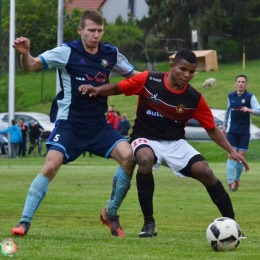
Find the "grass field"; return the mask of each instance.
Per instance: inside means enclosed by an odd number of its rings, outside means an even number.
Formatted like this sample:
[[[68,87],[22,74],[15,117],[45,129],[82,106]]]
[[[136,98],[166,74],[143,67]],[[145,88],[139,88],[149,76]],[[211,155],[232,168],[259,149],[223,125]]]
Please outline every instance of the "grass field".
[[[256,260],[260,259],[259,242],[260,242],[259,219],[260,208],[259,199],[259,170],[260,164],[252,162],[250,172],[242,175],[241,186],[237,192],[229,193],[231,197],[236,214],[236,219],[249,239],[243,240],[235,251],[225,252],[214,252],[207,243],[205,236],[206,228],[212,220],[220,216],[218,211],[211,201],[204,187],[199,183],[189,178],[180,178],[172,174],[165,166],[154,172],[156,187],[154,199],[155,217],[157,222],[158,236],[153,238],[145,239],[138,238],[138,233],[142,226],[142,217],[137,198],[135,179],[133,179],[131,188],[119,211],[121,224],[127,234],[125,238],[111,237],[108,228],[100,223],[99,218],[100,211],[105,205],[110,194],[112,176],[118,165],[112,160],[108,160],[95,156],[91,159],[82,157],[74,162],[62,167],[56,177],[50,185],[47,195],[37,212],[28,235],[22,238],[14,238],[19,248],[15,259],[24,260],[67,259],[71,260],[86,259],[104,260],[139,259],[187,260],[191,259],[204,260],[240,260],[245,259]],[[10,237],[10,229],[19,221],[25,198],[30,184],[35,175],[40,172],[44,159],[40,157],[32,157],[21,159],[9,159],[1,158],[0,163],[0,196],[1,202],[0,239]],[[226,185],[225,163],[213,162],[209,164],[219,179]],[[0,255],[0,259],[5,257]]]
[[[158,236],[150,239],[141,239],[137,237],[142,225],[142,216],[137,197],[135,178],[133,179],[132,186],[119,212],[121,223],[126,233],[126,238],[117,238],[111,236],[107,227],[102,225],[99,220],[99,213],[105,205],[110,194],[112,177],[118,165],[112,160],[107,160],[94,156],[93,159],[81,158],[61,168],[58,175],[51,184],[47,194],[33,221],[30,231],[26,237],[14,239],[20,248],[14,259],[24,260],[67,259],[72,260],[91,259],[99,260],[144,259],[186,260],[190,259],[205,260],[240,260],[245,259],[256,260],[260,259],[259,243],[260,239],[260,232],[258,228],[260,223],[259,186],[260,177],[258,172],[260,156],[259,154],[260,140],[250,142],[250,148],[247,156],[251,169],[249,173],[243,173],[241,186],[237,192],[230,193],[237,219],[248,239],[243,241],[235,251],[227,252],[214,252],[207,243],[205,236],[206,228],[212,220],[221,216],[211,201],[205,189],[200,183],[188,178],[180,178],[170,173],[169,169],[162,167],[154,173],[156,188],[154,199],[155,209],[155,215],[158,231]],[[34,177],[39,173],[44,162],[44,158],[35,157],[21,159],[0,158],[0,197],[1,201],[0,226],[0,240],[9,237],[11,228],[18,223],[29,186]],[[217,72],[198,72],[190,84],[203,93],[210,107],[225,109],[228,92],[235,90],[234,84],[235,78],[238,74],[247,74],[249,81],[248,90],[253,92],[260,101],[258,72],[260,61],[246,62],[246,69],[242,71],[242,64],[220,65]],[[51,72],[18,73],[16,77],[16,86],[21,90],[22,94],[16,102],[23,111],[36,111],[48,114],[50,107],[51,101],[55,94],[56,72]],[[226,164],[227,154],[212,142],[192,142],[193,146],[201,152],[208,161],[217,176],[226,188]],[[129,118],[132,123],[135,116],[137,97],[126,97],[122,95],[109,98],[109,104],[115,104],[115,110],[129,114]],[[202,88],[203,80],[215,76],[218,85],[214,88]],[[169,63],[158,64],[157,69],[161,71],[168,71]],[[7,86],[8,78],[4,76],[2,80],[1,93]],[[253,122],[260,127],[260,117],[253,117]],[[121,78],[112,78],[112,82],[116,82]],[[145,69],[137,67],[138,71]]]

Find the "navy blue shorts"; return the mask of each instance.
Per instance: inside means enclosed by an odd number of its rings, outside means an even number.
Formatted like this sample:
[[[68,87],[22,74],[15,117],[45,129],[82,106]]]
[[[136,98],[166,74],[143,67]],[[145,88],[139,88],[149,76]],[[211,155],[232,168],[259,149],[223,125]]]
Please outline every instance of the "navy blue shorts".
[[[79,157],[83,152],[88,151],[94,154],[102,157],[109,158],[112,151],[117,144],[122,141],[126,141],[126,139],[121,136],[119,132],[106,122],[100,122],[95,124],[90,127],[87,127],[81,124],[76,124],[66,120],[58,120],[55,125],[55,128],[50,135],[46,143],[48,151],[53,150],[59,151],[64,154],[64,164],[73,161]]]
[[[226,137],[232,147],[238,150],[245,151],[249,150],[248,149],[250,137],[250,134],[236,134],[227,132]]]

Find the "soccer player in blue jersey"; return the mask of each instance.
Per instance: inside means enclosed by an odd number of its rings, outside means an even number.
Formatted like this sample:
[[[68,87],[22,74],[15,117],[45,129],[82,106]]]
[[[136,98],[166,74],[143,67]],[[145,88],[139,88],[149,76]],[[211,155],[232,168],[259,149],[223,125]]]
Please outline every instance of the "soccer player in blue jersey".
[[[251,114],[253,115],[260,116],[260,108],[259,103],[256,97],[251,93],[246,90],[247,84],[247,77],[244,75],[237,75],[235,85],[237,90],[228,94],[228,102],[224,121],[223,125],[223,131],[226,135],[226,137],[229,142],[234,150],[244,157],[245,157],[249,144],[250,136]],[[238,189],[241,175],[243,170],[243,164],[235,161],[230,156],[228,153],[227,167],[226,165],[227,171],[228,186],[230,191],[235,191]]]
[[[61,165],[75,160],[85,151],[107,158],[112,158],[119,162],[120,166],[116,172],[113,181],[113,191],[106,207],[101,214],[101,221],[109,227],[113,236],[125,236],[118,220],[117,211],[120,205],[118,200],[114,200],[115,196],[122,201],[130,187],[131,179],[135,165],[135,161],[130,144],[108,123],[105,114],[107,110],[107,97],[90,98],[79,93],[78,88],[82,83],[91,84],[96,87],[109,82],[109,78],[112,71],[124,77],[128,78],[138,73],[123,55],[114,46],[102,44],[101,40],[104,30],[104,22],[100,12],[89,10],[82,15],[78,29],[79,39],[75,41],[63,44],[36,57],[30,56],[30,43],[29,39],[22,37],[15,39],[13,46],[21,55],[20,59],[23,70],[30,71],[43,69],[58,68],[60,84],[62,91],[58,94],[52,107],[51,118],[56,120],[55,128],[50,135],[47,142],[48,151],[45,163],[41,171],[32,182],[26,200],[21,219],[18,225],[12,229],[11,234],[23,237],[28,231],[35,212],[46,194],[50,182],[56,175]]]

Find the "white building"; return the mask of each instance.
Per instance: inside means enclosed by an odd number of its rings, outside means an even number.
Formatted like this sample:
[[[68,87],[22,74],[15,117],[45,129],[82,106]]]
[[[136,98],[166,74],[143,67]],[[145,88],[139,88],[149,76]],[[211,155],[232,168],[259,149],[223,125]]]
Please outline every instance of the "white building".
[[[73,3],[67,3],[66,6],[67,10],[72,10],[73,8],[77,8],[81,10],[84,9],[92,9],[99,10],[108,23],[114,23],[117,17],[120,16],[127,22],[129,17],[132,17],[140,21],[143,17],[147,17],[149,13],[149,6],[147,5],[145,0],[73,0]]]

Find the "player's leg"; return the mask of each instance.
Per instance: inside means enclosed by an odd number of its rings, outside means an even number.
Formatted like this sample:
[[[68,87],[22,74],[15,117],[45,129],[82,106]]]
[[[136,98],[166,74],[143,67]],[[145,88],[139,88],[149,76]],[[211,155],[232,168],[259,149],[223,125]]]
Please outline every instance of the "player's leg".
[[[132,146],[138,167],[136,178],[136,182],[138,194],[139,203],[143,214],[144,219],[144,223],[142,228],[139,233],[139,237],[151,237],[157,235],[157,231],[155,223],[155,220],[153,216],[153,196],[155,187],[154,180],[152,172],[154,164],[157,162],[157,158],[153,149],[156,149],[156,146],[151,147],[151,143],[158,143],[156,142],[152,142],[146,139],[140,138],[132,141],[130,146]]]
[[[222,215],[222,216],[229,217],[234,219],[234,213],[231,201],[228,194],[224,188],[222,184],[216,177],[213,173],[208,164],[202,155],[188,143],[184,140],[180,140],[175,142],[168,146],[168,148],[164,155],[164,160],[174,173],[181,176],[191,177],[201,182],[206,188],[213,202],[218,208]],[[185,167],[182,166],[185,165]]]
[[[79,135],[76,133],[74,133],[74,128],[71,129],[69,124],[65,120],[54,129],[47,142],[48,146],[48,152],[46,158],[45,163],[41,171],[32,182],[27,195],[24,208],[20,222],[17,227],[12,229],[12,234],[22,236],[27,233],[34,215],[41,202],[44,198],[47,192],[48,186],[51,181],[57,174],[58,170],[62,163],[71,161],[76,159],[84,150],[84,141],[80,139]]]
[[[113,178],[112,187],[112,191],[108,202],[106,206],[102,211],[100,215],[100,220],[109,227],[112,235],[117,236],[125,236],[124,232],[122,229],[118,219],[117,212],[127,193],[130,187],[132,177],[135,165],[135,161],[132,149],[129,143],[111,126],[106,123],[94,132],[93,136],[90,140],[87,150],[94,154],[108,158],[110,157],[116,160],[120,165],[117,170]]]
[[[64,155],[61,152],[52,150],[47,155],[45,163],[41,171],[32,182],[27,195],[23,211],[22,216],[18,225],[12,229],[11,233],[14,235],[23,236],[28,232],[32,219],[35,213],[41,202],[44,198],[46,194],[50,181],[54,178],[61,164],[62,164]]]
[[[32,151],[33,151],[35,146],[36,140],[34,137],[30,137],[30,144],[28,152],[28,155],[30,155]]]
[[[234,176],[237,162],[231,158],[230,154],[228,154],[228,157],[226,165],[227,176],[228,186],[230,191],[235,191],[234,184]],[[239,135],[235,134],[227,133],[226,136],[227,140],[228,140],[232,147],[235,151],[239,151],[237,150],[239,139]]]
[[[247,152],[249,146],[250,136],[251,135],[241,135],[239,136],[238,153],[244,157],[246,156],[246,152]],[[237,161],[236,166],[235,176],[234,185],[234,189],[237,190],[239,186],[240,178],[243,171],[244,165],[242,163],[238,163]]]
[[[228,217],[233,219],[235,218],[235,214],[233,208],[232,203],[228,194],[220,181],[216,177],[213,173],[208,164],[204,159],[203,157],[201,158],[198,156],[192,157],[188,164],[183,171],[183,172],[190,171],[191,173],[191,177],[198,180],[199,181],[205,186],[210,197],[215,205],[216,205],[223,217]]]

